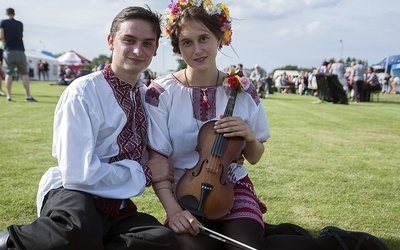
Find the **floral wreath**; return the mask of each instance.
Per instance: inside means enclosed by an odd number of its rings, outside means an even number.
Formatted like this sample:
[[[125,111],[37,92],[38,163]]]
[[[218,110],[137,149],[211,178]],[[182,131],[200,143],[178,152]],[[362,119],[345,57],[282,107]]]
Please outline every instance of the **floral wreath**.
[[[207,13],[212,16],[217,16],[220,28],[223,34],[219,48],[221,49],[223,45],[228,46],[231,44],[232,37],[231,20],[229,14],[229,10],[226,4],[222,3],[219,3],[215,5],[209,0],[171,0],[171,3],[169,4],[165,14],[164,23],[164,31],[167,36],[170,36],[171,27],[174,22],[184,9],[191,6],[201,7],[204,8]]]
[[[231,91],[236,89],[238,92],[239,93],[243,92],[249,88],[251,83],[250,84],[250,80],[245,76],[239,72],[235,72],[235,69],[232,69],[230,73],[228,74],[223,83],[224,88],[226,93],[230,93]]]

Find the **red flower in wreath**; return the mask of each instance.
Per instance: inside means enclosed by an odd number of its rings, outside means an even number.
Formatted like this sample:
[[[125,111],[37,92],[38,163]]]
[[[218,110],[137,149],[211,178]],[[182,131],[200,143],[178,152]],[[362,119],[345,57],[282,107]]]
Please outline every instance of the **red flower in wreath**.
[[[230,74],[228,74],[223,84],[227,93],[231,93],[229,92],[234,89],[238,91],[238,93],[243,92],[244,88],[246,85],[248,81],[246,77],[245,76],[241,77],[238,74],[237,75],[233,69]]]
[[[237,75],[228,75],[227,77],[227,81],[229,85],[230,88],[232,89],[236,89],[240,87],[240,80],[239,80]]]

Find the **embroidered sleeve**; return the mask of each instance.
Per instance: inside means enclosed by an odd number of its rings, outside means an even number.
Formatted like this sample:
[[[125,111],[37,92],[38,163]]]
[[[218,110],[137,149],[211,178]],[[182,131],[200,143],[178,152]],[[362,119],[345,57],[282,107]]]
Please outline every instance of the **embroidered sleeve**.
[[[153,179],[151,169],[145,164],[143,164],[142,167],[145,174],[146,180],[146,187],[148,187],[152,185],[152,177]]]
[[[257,90],[253,84],[250,84],[248,88],[248,89],[244,90],[252,96],[252,98],[257,105],[259,105],[261,101],[261,100],[257,92]]]
[[[159,96],[166,90],[153,81],[149,86],[146,92],[145,100],[146,102],[147,103],[155,107],[158,107],[159,103]]]

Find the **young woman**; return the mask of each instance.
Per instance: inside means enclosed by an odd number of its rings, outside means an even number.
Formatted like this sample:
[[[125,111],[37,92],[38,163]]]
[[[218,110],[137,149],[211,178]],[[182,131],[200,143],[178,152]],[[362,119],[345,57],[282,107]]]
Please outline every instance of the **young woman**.
[[[216,58],[218,50],[224,45],[229,45],[231,41],[231,28],[228,7],[223,4],[214,5],[209,1],[192,0],[173,2],[169,5],[169,10],[164,29],[170,37],[174,52],[180,55],[187,64],[187,68],[157,79],[151,83],[146,93],[146,106],[149,117],[149,135],[150,159],[164,159],[164,164],[159,168],[168,168],[172,165],[174,169],[175,183],[164,181],[153,185],[156,194],[162,203],[167,213],[167,225],[177,234],[181,249],[239,249],[200,233],[199,222],[211,229],[256,249],[263,249],[266,243],[269,249],[290,249],[290,244],[285,244],[286,239],[279,236],[269,236],[265,238],[262,214],[266,212],[266,207],[257,197],[247,170],[243,165],[244,159],[251,164],[258,163],[264,151],[264,144],[270,136],[270,132],[265,111],[255,88],[246,78],[222,72],[217,69]],[[218,202],[210,199],[220,183],[204,180],[206,188],[201,188],[204,192],[211,186],[209,196],[204,197],[205,203],[194,194],[200,191],[196,178],[200,178],[204,172],[215,170],[210,162],[218,164],[218,160],[226,155],[230,155],[231,160],[227,165],[221,164],[228,169],[227,178],[232,187],[232,192],[221,193],[217,200],[233,201],[225,213],[216,216],[211,212],[206,212],[207,202]],[[210,155],[206,148],[216,140],[204,133],[203,126],[209,128],[209,121],[213,121],[211,132],[221,134],[228,142],[228,146],[232,145],[233,138],[240,138],[243,143],[239,150],[231,152],[225,151],[222,157],[215,157],[212,149]],[[238,91],[232,115],[224,113],[231,93]],[[305,241],[305,249],[311,249],[307,241],[315,242],[324,241],[302,236],[286,236]],[[337,244],[333,237],[327,237],[326,244]],[[293,244],[292,249],[300,249],[297,244]],[[263,240],[276,238],[270,242]],[[280,227],[274,227],[278,232]],[[193,196],[197,197],[193,202]]]

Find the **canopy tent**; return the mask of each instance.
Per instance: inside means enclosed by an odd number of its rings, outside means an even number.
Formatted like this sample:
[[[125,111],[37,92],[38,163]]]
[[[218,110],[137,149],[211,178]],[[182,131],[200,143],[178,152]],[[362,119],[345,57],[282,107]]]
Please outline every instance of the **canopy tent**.
[[[400,55],[391,55],[393,56],[388,56],[378,63],[377,63],[371,66],[375,69],[382,69],[386,72],[390,72],[392,65],[399,64],[400,62]]]
[[[34,73],[33,77],[29,78],[32,80],[38,80],[39,74],[38,76],[39,73],[37,65],[39,61],[39,60],[46,61],[48,62],[49,66],[49,72],[48,70],[49,76],[49,80],[54,81],[58,80],[58,67],[59,67],[57,59],[37,51],[30,50],[26,50],[25,52],[27,59],[27,61],[33,64],[34,69]]]
[[[71,50],[71,51],[65,53],[58,57],[57,58],[58,62],[63,65],[88,65],[92,62],[91,61],[79,54],[74,51]]]
[[[84,65],[90,65],[91,63],[91,61],[79,54],[72,50],[70,51],[65,53],[58,57],[57,58],[59,64],[62,65],[66,65],[71,66],[75,69],[73,70],[78,70]]]

